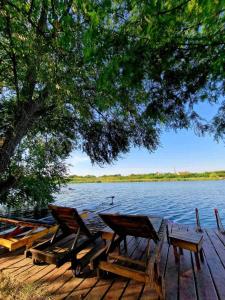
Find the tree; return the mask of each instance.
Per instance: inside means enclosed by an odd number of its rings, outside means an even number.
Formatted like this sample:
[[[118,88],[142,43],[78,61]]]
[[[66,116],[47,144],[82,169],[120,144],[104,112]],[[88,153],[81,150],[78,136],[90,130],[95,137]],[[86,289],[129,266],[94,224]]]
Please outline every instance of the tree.
[[[28,172],[29,164],[20,164],[28,152],[31,160],[34,156],[31,147],[36,148],[37,161],[45,160],[46,166],[60,164],[73,148],[78,148],[87,153],[93,162],[102,163],[109,163],[117,157],[120,152],[127,152],[131,146],[145,146],[151,151],[155,150],[159,142],[160,132],[165,128],[179,129],[194,126],[201,133],[210,127],[201,120],[195,110],[195,104],[201,101],[209,101],[215,103],[224,91],[224,64],[225,60],[224,41],[224,30],[225,12],[223,1],[201,0],[176,1],[172,0],[138,1],[122,1],[98,0],[94,1],[10,0],[0,0],[0,135],[1,139],[0,158],[0,194],[7,203],[8,194],[14,195],[16,188],[24,186],[24,178],[33,178],[34,170]],[[221,113],[212,125],[220,129],[220,136],[223,132]],[[39,171],[39,182],[47,178],[43,166]],[[51,151],[54,162],[50,159],[48,146],[52,143]],[[50,174],[46,186],[56,179]],[[60,167],[58,179],[64,173]]]

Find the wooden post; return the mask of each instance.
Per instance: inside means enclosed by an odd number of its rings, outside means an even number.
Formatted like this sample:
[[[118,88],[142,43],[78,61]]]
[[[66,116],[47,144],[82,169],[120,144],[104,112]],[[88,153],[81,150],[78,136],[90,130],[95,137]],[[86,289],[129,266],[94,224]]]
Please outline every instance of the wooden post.
[[[223,226],[222,222],[220,218],[219,213],[217,208],[215,208],[214,211],[216,218],[217,226],[218,230],[222,233],[225,233],[225,230]]]
[[[198,208],[195,209],[196,219],[196,232],[202,232],[202,229],[201,228],[199,215]]]

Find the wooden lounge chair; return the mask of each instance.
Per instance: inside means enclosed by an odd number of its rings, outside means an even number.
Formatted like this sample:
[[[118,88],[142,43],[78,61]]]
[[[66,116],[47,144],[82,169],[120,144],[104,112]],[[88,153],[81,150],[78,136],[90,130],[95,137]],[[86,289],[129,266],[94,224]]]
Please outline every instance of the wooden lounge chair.
[[[0,247],[7,248],[10,252],[24,247],[27,249],[32,246],[34,242],[43,237],[49,234],[53,234],[57,229],[58,226],[52,223],[51,224],[39,221],[33,220],[17,219],[13,219],[0,217],[0,224],[5,224],[10,227],[0,232]]]
[[[71,261],[72,270],[75,275],[79,275],[81,270],[88,264],[91,257],[103,244],[101,239],[97,240],[100,235],[99,231],[93,223],[91,228],[87,226],[75,208],[62,207],[49,205],[52,214],[58,224],[58,228],[52,238],[30,249],[26,256],[32,255],[33,263],[36,264],[42,263],[55,264],[58,268],[67,261]],[[78,255],[84,255],[81,257]]]
[[[159,271],[160,254],[166,230],[165,221],[161,218],[155,218],[159,226],[156,230],[151,222],[151,218],[147,216],[137,215],[104,214],[99,214],[103,220],[114,232],[110,243],[93,258],[92,263],[92,267],[95,268],[97,267],[99,272],[104,271],[110,272],[122,276],[148,284],[154,289],[155,289],[161,299],[164,299],[164,284],[163,279]],[[146,250],[146,257],[145,261],[135,260],[128,256],[127,252],[126,239],[127,236],[139,237],[148,239]],[[125,243],[125,256],[118,252],[118,247],[123,240]],[[152,255],[150,249],[150,241],[154,240],[154,249]]]

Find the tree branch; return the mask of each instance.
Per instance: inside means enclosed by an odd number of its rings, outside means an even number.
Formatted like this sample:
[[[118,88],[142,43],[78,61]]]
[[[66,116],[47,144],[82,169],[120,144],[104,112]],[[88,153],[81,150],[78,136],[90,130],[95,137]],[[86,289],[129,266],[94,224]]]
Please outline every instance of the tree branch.
[[[14,46],[12,38],[11,26],[10,17],[11,16],[7,15],[6,20],[6,30],[9,38],[10,46],[10,57],[12,62],[14,78],[14,83],[16,91],[17,99],[18,103],[20,99],[19,88],[18,81],[17,66],[17,62],[16,55],[14,51]]]
[[[181,8],[187,4],[187,3],[191,1],[192,0],[188,0],[184,1],[184,2],[180,4],[175,7],[168,10],[160,11],[156,14],[158,15],[162,15],[173,12],[174,11]]]

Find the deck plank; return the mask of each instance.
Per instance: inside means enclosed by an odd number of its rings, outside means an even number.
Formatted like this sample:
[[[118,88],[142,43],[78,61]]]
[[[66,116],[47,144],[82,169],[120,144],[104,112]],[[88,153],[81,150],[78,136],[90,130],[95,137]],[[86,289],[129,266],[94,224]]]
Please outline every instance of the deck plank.
[[[225,245],[225,233],[222,233],[217,229],[215,230],[214,231],[224,245]]]
[[[178,291],[179,285],[178,287],[179,269],[179,265],[177,264],[175,264],[175,260],[172,246],[170,246],[168,254],[168,260],[165,275],[165,281],[166,299],[169,300],[174,300],[178,298]]]
[[[206,230],[208,237],[214,247],[217,254],[220,259],[223,266],[225,267],[225,247],[224,245],[219,238],[215,233],[213,230]]]
[[[163,279],[164,280],[166,279],[164,278],[166,269],[168,256],[169,246],[167,242],[167,238],[165,237],[161,252],[161,255],[159,267],[159,271]],[[152,289],[149,285],[145,285],[143,290],[141,296],[140,300],[154,299],[158,299],[158,295],[157,295],[156,291],[152,290]]]
[[[107,300],[129,299],[130,300],[154,300],[158,299],[157,294],[147,285],[123,278],[114,275],[103,279],[97,279],[95,273],[88,271],[78,278],[74,278],[70,268],[69,262],[58,268],[53,265],[44,265],[40,266],[32,265],[32,261],[19,252],[13,253],[6,253],[0,256],[0,268],[3,272],[24,282],[36,282],[41,285],[45,285],[46,290],[51,293],[53,299],[60,300],[64,299]],[[165,276],[166,300],[174,299],[185,300],[214,300],[225,299],[225,236],[215,230],[206,229],[204,232],[203,253],[204,251],[205,262],[201,264],[201,270],[197,270],[193,254],[184,249],[184,254],[180,259],[180,263],[176,264],[174,259],[173,248],[168,245],[166,239],[163,245],[160,266],[160,273]],[[145,240],[130,238],[128,244],[128,249],[133,258],[140,259],[145,257]],[[174,230],[194,231],[194,229],[184,225],[178,225],[174,224]]]
[[[93,278],[88,278],[81,282],[82,283],[65,298],[67,300],[69,300],[84,299],[91,290],[93,288],[94,288],[99,280],[95,277],[91,277]]]
[[[29,259],[27,262],[26,258],[22,257],[24,258],[17,260],[13,263],[10,264],[6,266],[2,269],[5,274],[12,274],[14,272],[19,273],[21,272],[28,267],[29,267]],[[2,268],[2,265],[1,266]]]
[[[89,300],[96,299],[103,297],[111,287],[112,286],[114,281],[113,279],[109,279],[107,280],[101,279],[96,285],[90,292],[85,299]],[[128,247],[128,255],[135,259],[136,257],[140,255],[141,244],[145,242],[144,241],[140,239],[137,240],[133,238],[129,238]],[[123,248],[122,251],[124,250]]]
[[[180,256],[179,278],[179,299],[182,300],[196,300],[197,298],[195,282],[194,277],[192,261],[191,252],[186,250],[183,250],[183,255]]]
[[[46,266],[46,268],[40,269],[39,266],[35,266],[35,268],[36,272],[30,276],[29,275],[23,279],[29,282],[36,282],[41,281],[41,279],[45,277],[47,275],[52,274],[52,272],[57,270],[58,269],[54,266],[56,265],[50,265]]]
[[[72,291],[76,290],[86,278],[78,278],[73,277],[65,283],[60,289],[56,290],[53,297],[54,297],[54,300],[60,300],[64,299],[69,295],[73,292]]]
[[[104,296],[103,300],[115,300],[119,299],[122,294],[124,290],[128,284],[129,283],[127,279],[123,278],[117,278],[117,279],[113,281],[113,283],[110,288]]]
[[[16,263],[22,260],[24,260],[24,255],[13,255],[15,256],[10,256],[8,260],[4,260],[3,262],[0,262],[0,271],[2,271],[13,266]]]
[[[144,284],[130,279],[124,290],[121,299],[125,300],[126,299],[135,299],[135,300],[139,298],[144,288]],[[132,257],[134,259],[145,259],[145,258],[147,243],[146,239],[141,239],[141,241],[136,250],[133,254]],[[153,249],[153,247],[149,248],[152,249]]]
[[[200,300],[210,300],[215,299],[213,300],[218,300],[217,294],[215,289],[209,269],[205,259],[204,263],[201,262],[201,270],[198,270],[195,263],[194,264],[194,272],[196,281],[196,285],[198,298]],[[192,252],[192,259],[194,263],[195,257],[194,259],[194,255]],[[204,248],[204,243],[203,246]]]
[[[206,259],[206,261],[208,265],[214,284],[218,295],[219,295],[220,299],[225,299],[225,283],[224,285],[225,279],[225,270],[210,240],[209,239],[207,234],[205,232],[204,237],[203,249]]]

